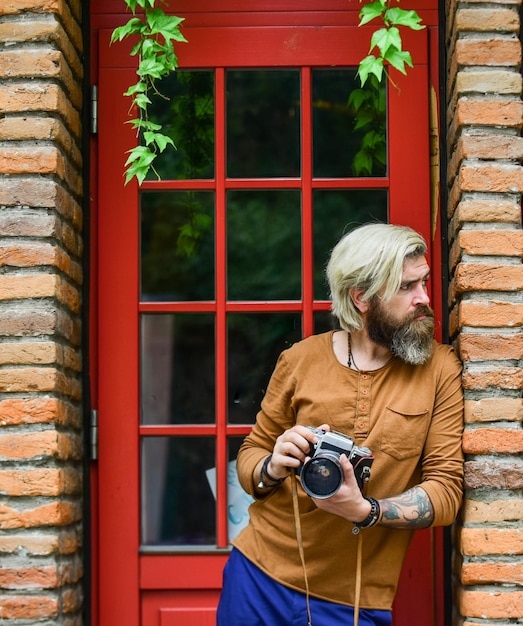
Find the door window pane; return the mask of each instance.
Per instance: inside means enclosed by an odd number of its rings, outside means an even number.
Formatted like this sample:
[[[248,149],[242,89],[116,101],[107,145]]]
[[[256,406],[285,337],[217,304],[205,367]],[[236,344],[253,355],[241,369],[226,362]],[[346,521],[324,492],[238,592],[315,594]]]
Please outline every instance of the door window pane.
[[[291,190],[230,191],[227,196],[227,280],[228,298],[232,300],[295,300],[301,298],[301,207],[299,191]]]
[[[216,545],[215,503],[207,472],[215,466],[215,446],[214,439],[210,437],[143,437],[142,442],[141,469],[142,518],[141,537],[142,544],[151,546]]]
[[[140,194],[141,208],[141,297],[143,301],[174,301],[193,300],[197,301],[214,300],[214,193],[205,191],[145,191]]]
[[[160,424],[207,424],[215,422],[215,339],[214,318],[213,314],[182,313],[178,314],[141,314],[141,423],[145,425]]]
[[[313,243],[314,265],[314,295],[315,299],[325,300],[330,298],[325,272],[331,250],[342,236],[357,226],[369,222],[387,222],[388,212],[388,195],[387,190],[334,190],[314,190],[313,195]]]
[[[226,74],[227,106],[227,176],[232,178],[295,177],[300,175],[300,76],[298,70],[263,70],[229,70]]]
[[[228,342],[228,422],[236,424],[253,424],[267,385],[280,353],[301,338],[301,316],[297,313],[271,313],[241,314],[228,314],[227,320]]]
[[[148,108],[149,120],[162,126],[160,132],[172,138],[176,147],[168,146],[163,152],[158,154],[153,164],[154,170],[149,171],[147,179],[177,180],[182,179],[208,179],[214,177],[214,73],[210,71],[182,71],[178,70],[162,80],[157,82],[156,86],[161,96],[151,98],[151,103]]]
[[[387,140],[386,129],[386,86],[375,86],[370,79],[362,89],[354,68],[340,69],[316,69],[312,71],[313,123],[313,176],[321,178],[364,176],[383,177],[387,173],[386,152]]]

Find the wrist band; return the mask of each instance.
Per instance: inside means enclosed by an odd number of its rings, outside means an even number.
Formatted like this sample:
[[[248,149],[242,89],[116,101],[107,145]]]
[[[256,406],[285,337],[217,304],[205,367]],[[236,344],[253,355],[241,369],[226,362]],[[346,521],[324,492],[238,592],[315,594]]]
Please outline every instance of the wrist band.
[[[268,465],[272,457],[272,454],[265,458],[265,459],[260,472],[260,480],[257,486],[259,490],[260,489],[269,488],[273,488],[281,484],[286,478],[286,477],[276,479],[270,476],[268,472]]]
[[[361,522],[354,522],[353,534],[359,534],[360,529],[364,529],[369,528],[373,526],[379,522],[381,518],[381,508],[378,501],[371,497],[363,496],[371,505],[371,509],[369,514],[367,518]]]

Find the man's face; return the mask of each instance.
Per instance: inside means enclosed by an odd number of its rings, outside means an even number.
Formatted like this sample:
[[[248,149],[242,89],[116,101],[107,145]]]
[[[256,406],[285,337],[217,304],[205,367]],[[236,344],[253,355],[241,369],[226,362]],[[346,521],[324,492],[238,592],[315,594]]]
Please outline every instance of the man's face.
[[[432,342],[434,334],[434,317],[433,312],[429,305],[430,300],[427,291],[427,282],[431,272],[424,256],[405,260],[403,269],[402,282],[399,290],[390,300],[384,301],[377,296],[369,302],[369,306],[366,316],[367,332],[373,341],[388,348],[393,354],[408,363],[415,365],[424,363],[430,358],[432,351]]]

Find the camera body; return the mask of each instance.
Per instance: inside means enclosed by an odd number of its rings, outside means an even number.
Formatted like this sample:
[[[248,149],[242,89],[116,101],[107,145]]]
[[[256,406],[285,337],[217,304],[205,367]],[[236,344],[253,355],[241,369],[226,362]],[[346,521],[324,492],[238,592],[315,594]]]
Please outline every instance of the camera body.
[[[322,499],[329,498],[337,492],[343,482],[343,473],[340,461],[341,454],[345,454],[353,466],[356,480],[360,489],[368,482],[372,465],[374,458],[370,449],[366,447],[360,447],[355,444],[352,438],[336,431],[326,431],[312,427],[307,427],[319,437],[318,442],[310,447],[309,458],[296,472],[300,477],[302,487],[309,496]]]

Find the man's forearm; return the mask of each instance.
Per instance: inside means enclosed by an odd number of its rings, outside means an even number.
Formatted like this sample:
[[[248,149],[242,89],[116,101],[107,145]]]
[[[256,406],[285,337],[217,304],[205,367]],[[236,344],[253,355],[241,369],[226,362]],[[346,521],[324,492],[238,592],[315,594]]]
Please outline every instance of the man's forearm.
[[[428,527],[432,524],[434,517],[433,507],[427,494],[421,487],[415,487],[397,496],[383,499],[379,501],[382,513],[381,520],[382,525],[398,528],[409,529],[419,529]]]

